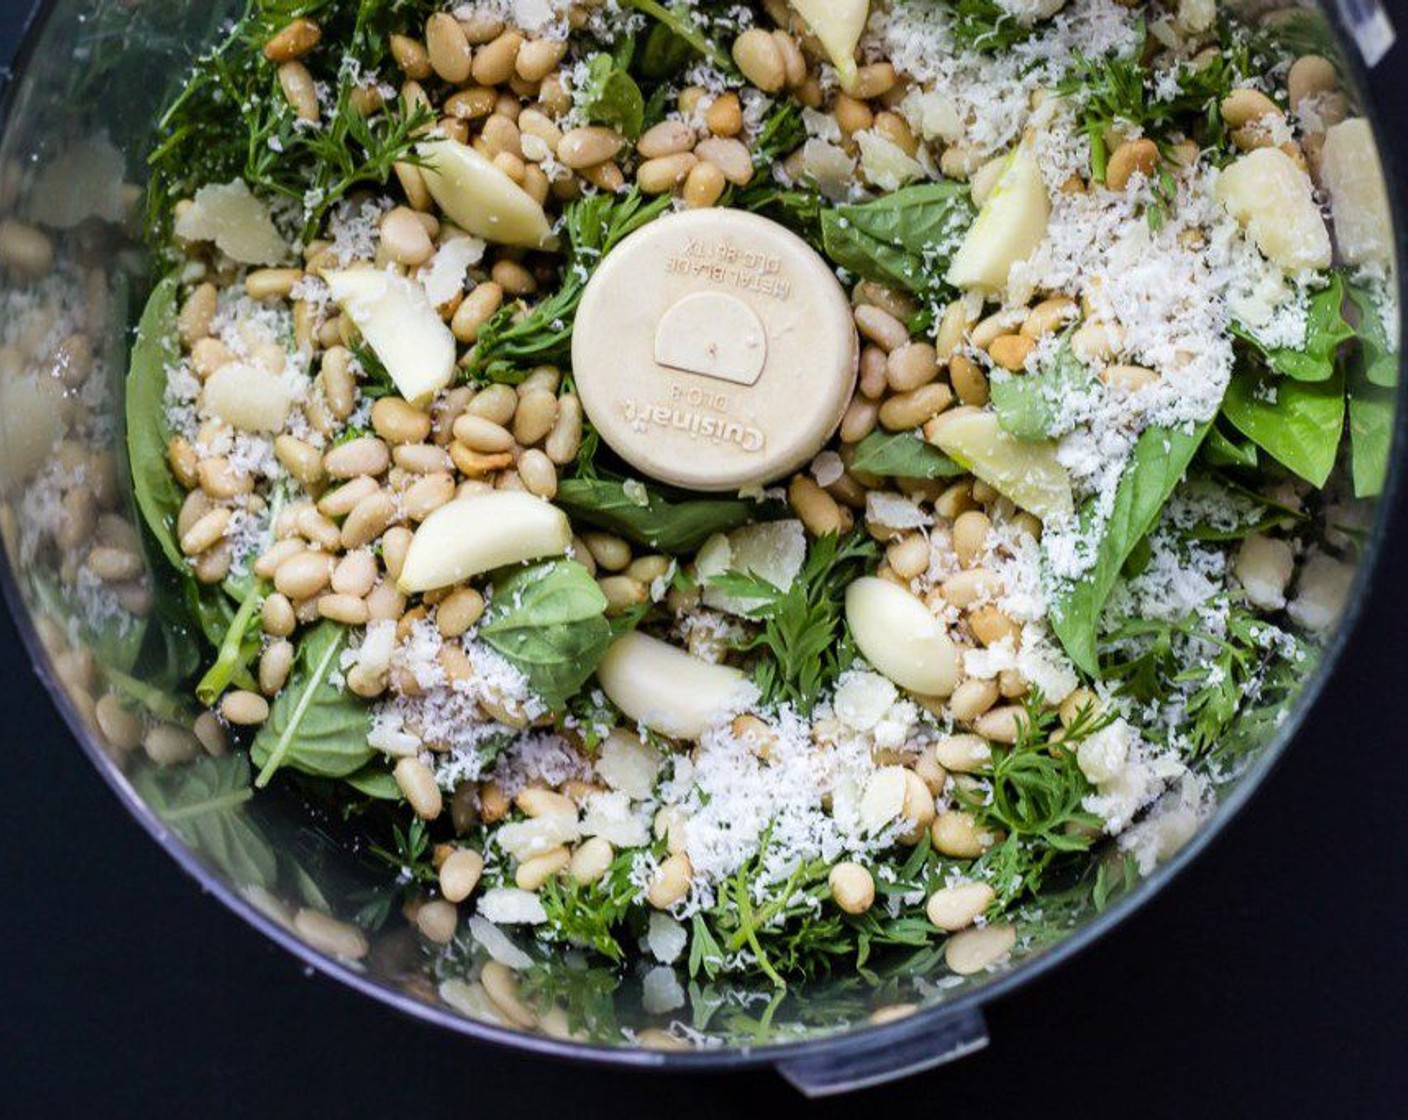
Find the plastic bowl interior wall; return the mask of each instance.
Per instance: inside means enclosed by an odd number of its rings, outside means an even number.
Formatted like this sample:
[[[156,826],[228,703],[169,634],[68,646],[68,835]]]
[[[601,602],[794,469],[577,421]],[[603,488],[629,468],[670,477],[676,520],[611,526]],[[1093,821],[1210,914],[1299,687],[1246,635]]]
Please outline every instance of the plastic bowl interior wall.
[[[808,1092],[834,1092],[933,1064],[983,1044],[981,1003],[1084,945],[1163,885],[1233,814],[1292,736],[1363,599],[1369,563],[1361,559],[1347,614],[1282,721],[1265,720],[1261,743],[1239,775],[1221,783],[1218,809],[1181,853],[1142,882],[1120,883],[1117,857],[1106,862],[1115,898],[1097,911],[1089,878],[1047,907],[1043,922],[1023,928],[1009,965],[969,979],[947,973],[937,952],[875,966],[876,972],[793,985],[784,993],[717,982],[687,987],[682,1008],[654,1015],[642,1003],[646,965],[614,974],[569,951],[535,957],[518,979],[518,1008],[493,1002],[476,980],[485,950],[468,936],[450,950],[431,950],[403,920],[399,888],[386,868],[348,843],[349,827],[287,783],[255,794],[244,755],[207,756],[182,727],[193,717],[184,698],[152,677],[133,679],[139,651],[164,642],[171,666],[191,663],[193,639],[162,623],[170,587],[157,572],[104,584],[85,562],[102,540],[135,538],[137,519],[128,499],[122,395],[127,348],[149,277],[135,234],[140,221],[139,185],[156,109],[196,49],[215,40],[225,9],[181,0],[57,0],[36,11],[0,110],[0,214],[12,239],[0,283],[0,512],[6,559],[0,578],[35,664],[77,741],[126,806],[178,863],[240,916],[306,962],[378,999],[450,1030],[527,1049],[617,1064],[711,1066],[772,1062]],[[143,748],[108,741],[98,724],[95,705],[110,690],[138,700],[173,721],[155,763]],[[91,368],[55,370],[56,347],[71,333],[83,334],[94,352]],[[1309,24],[1346,43],[1316,12]],[[1348,73],[1360,74],[1352,47],[1344,51]],[[26,226],[43,229],[43,240],[25,239]]]

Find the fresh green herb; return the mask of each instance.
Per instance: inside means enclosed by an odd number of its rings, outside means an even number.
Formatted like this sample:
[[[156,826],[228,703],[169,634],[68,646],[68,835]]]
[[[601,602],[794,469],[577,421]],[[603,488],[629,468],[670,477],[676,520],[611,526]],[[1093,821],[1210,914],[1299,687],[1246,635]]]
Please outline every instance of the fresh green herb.
[[[303,210],[302,239],[312,238],[333,206],[361,186],[384,186],[397,162],[416,160],[413,147],[418,135],[435,120],[428,108],[392,105],[366,118],[353,106],[354,94],[364,74],[374,73],[389,60],[389,31],[403,23],[422,19],[434,7],[422,0],[251,0],[222,43],[199,60],[175,99],[157,121],[158,144],[150,156],[149,237],[153,246],[165,247],[174,203],[201,185],[242,178],[257,195],[296,202]],[[315,19],[340,52],[315,51],[303,61],[330,92],[323,120],[315,126],[301,123],[279,88],[276,66],[262,55],[267,40],[297,15]]]
[[[967,186],[959,183],[941,182],[905,188],[868,203],[839,206],[821,213],[824,252],[833,263],[861,277],[919,294],[931,294],[942,289],[941,279],[949,256],[956,248],[962,234],[973,221],[974,212]]]
[[[789,588],[783,590],[759,576],[728,572],[710,577],[708,583],[736,599],[753,603],[746,612],[749,618],[762,624],[760,629],[740,641],[735,648],[745,652],[760,651],[753,673],[765,704],[791,703],[804,712],[810,712],[824,691],[854,660],[854,651],[845,630],[842,609],[844,588],[860,576],[875,559],[878,547],[867,535],[856,533],[842,539],[830,534],[813,541],[803,567]]]
[[[491,381],[514,383],[521,381],[532,367],[546,363],[566,365],[570,360],[571,340],[576,312],[591,274],[606,255],[632,233],[667,212],[672,202],[667,194],[650,200],[634,188],[622,194],[597,193],[571,203],[564,213],[566,259],[557,291],[524,313],[519,305],[504,307],[482,327],[467,361],[469,373]]]
[[[652,18],[725,73],[732,73],[734,69],[732,59],[696,21],[690,5],[679,3],[667,6],[655,0],[623,0],[624,4]]]
[[[1314,382],[1327,381],[1334,375],[1337,357],[1342,345],[1355,337],[1355,331],[1344,318],[1343,311],[1345,296],[1342,278],[1336,273],[1328,286],[1310,298],[1304,345],[1297,348],[1266,349],[1252,332],[1234,323],[1232,330],[1234,334],[1251,344],[1275,373],[1301,381]]]
[[[965,473],[962,467],[946,455],[914,433],[889,433],[876,430],[857,445],[851,469],[857,472],[879,476],[912,479],[931,479],[955,477]]]
[[[646,105],[641,90],[624,65],[610,54],[602,52],[592,56],[586,64],[586,81],[576,100],[586,119],[591,122],[610,126],[632,142],[640,136],[645,121]]]
[[[626,958],[621,935],[633,913],[638,912],[637,897],[639,889],[632,879],[638,851],[626,851],[619,854],[601,877],[587,885],[558,876],[548,881],[539,894],[548,918],[546,927],[555,939],[577,946],[590,948],[617,963]]]
[[[1211,429],[1200,453],[1202,460],[1212,467],[1239,467],[1255,469],[1260,461],[1256,444],[1242,437],[1234,431],[1228,431],[1220,418]]]
[[[368,851],[379,860],[395,870],[399,878],[410,883],[432,884],[438,882],[438,875],[433,858],[433,848],[428,828],[421,818],[415,817],[404,830],[399,823],[392,826],[392,849],[376,844],[368,844]]]
[[[525,674],[532,689],[553,711],[561,711],[592,675],[613,638],[612,629],[605,616],[608,602],[585,567],[574,561],[561,558],[513,570],[495,581],[492,602],[479,627],[479,636]]]
[[[990,380],[991,401],[1003,429],[1019,439],[1036,442],[1057,434],[1063,417],[1069,414],[1072,398],[1089,393],[1096,380],[1089,368],[1074,354],[1067,336],[1048,364],[1036,371],[1022,374],[994,373]]]
[[[167,369],[179,363],[181,354],[177,325],[178,278],[170,275],[158,283],[149,298],[138,326],[125,388],[126,442],[135,501],[147,526],[169,564],[178,572],[189,573],[188,563],[176,540],[176,520],[185,498],[166,459],[170,433],[165,404]]]
[[[367,741],[371,719],[367,705],[334,681],[349,631],[336,622],[324,621],[301,637],[290,678],[273,703],[269,718],[260,729],[249,750],[252,761],[261,768],[255,783],[262,789],[282,766],[319,777],[340,778],[358,771],[375,756]]]
[[[950,7],[953,17],[950,31],[956,45],[967,49],[990,53],[997,53],[1029,39],[1034,33],[1034,23],[1023,23],[994,0],[951,0]]]
[[[1093,676],[1098,675],[1097,637],[1101,612],[1129,556],[1154,525],[1209,428],[1205,423],[1188,432],[1152,426],[1141,434],[1117,488],[1111,512],[1099,538],[1094,564],[1076,581],[1058,586],[1051,600],[1051,624],[1066,651],[1078,668]],[[1083,536],[1093,532],[1097,515],[1093,500],[1080,513]]]
[[[197,698],[208,707],[214,705],[225,690],[237,679],[249,680],[248,666],[258,656],[261,645],[262,631],[259,624],[259,613],[268,587],[259,581],[251,584],[217,648],[216,658],[201,679],[196,688]]]
[[[1343,374],[1337,370],[1329,380],[1310,382],[1268,377],[1265,372],[1248,367],[1234,373],[1223,402],[1222,414],[1235,428],[1288,469],[1319,488],[1324,486],[1334,465],[1344,426],[1345,394]]]
[[[573,518],[615,533],[637,543],[670,554],[690,554],[699,548],[710,536],[742,526],[768,513],[768,506],[742,499],[689,499],[677,500],[641,483],[602,478],[565,479],[559,486],[556,503]]]
[[[1393,442],[1396,390],[1374,384],[1356,373],[1351,376],[1347,399],[1348,422],[1351,450],[1351,470],[1356,498],[1366,498],[1379,495],[1384,488]]]
[[[1237,604],[1224,601],[1177,620],[1127,619],[1107,637],[1101,653],[1102,676],[1119,684],[1121,693],[1142,704],[1177,704],[1177,719],[1170,722],[1179,744],[1193,757],[1203,756],[1219,743],[1249,698],[1257,698],[1271,666],[1281,661],[1300,662],[1305,652],[1293,637]]]
[[[145,803],[194,850],[213,863],[238,886],[273,888],[278,878],[278,857],[249,815],[248,803],[253,797],[248,759],[239,753],[220,757],[202,757],[182,766],[136,768],[131,780]]]
[[[1373,385],[1388,388],[1394,387],[1398,380],[1398,349],[1389,339],[1385,327],[1380,298],[1367,288],[1352,284],[1347,286],[1347,297],[1355,317],[1355,331],[1359,344],[1357,363],[1362,379]]]

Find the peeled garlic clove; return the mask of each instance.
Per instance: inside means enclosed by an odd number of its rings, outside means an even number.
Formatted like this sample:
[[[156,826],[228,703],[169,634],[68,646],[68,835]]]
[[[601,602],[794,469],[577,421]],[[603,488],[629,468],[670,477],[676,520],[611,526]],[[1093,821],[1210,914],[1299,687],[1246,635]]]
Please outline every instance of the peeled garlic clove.
[[[452,380],[456,358],[455,338],[435,310],[420,283],[382,270],[365,269],[325,272],[324,277],[332,297],[350,317],[385,368],[403,397],[414,404],[426,401]]]
[[[1370,125],[1365,118],[1352,118],[1327,129],[1322,151],[1320,175],[1330,198],[1336,238],[1343,260],[1351,265],[1374,264],[1392,266],[1393,240],[1390,212],[1379,155]]]
[[[995,413],[965,406],[940,414],[925,425],[924,434],[927,441],[938,447],[961,465],[1016,504],[1044,521],[1053,516],[1070,515],[1074,506],[1069,474],[1059,461],[1055,441],[1027,441],[1018,439],[1005,431]]]
[[[862,577],[848,586],[845,602],[847,624],[859,650],[872,667],[900,687],[925,696],[947,697],[954,689],[958,676],[958,655],[942,621],[931,613],[922,601],[910,592],[888,581],[873,577]]]
[[[1260,148],[1238,157],[1221,172],[1214,187],[1215,196],[1269,260],[1287,270],[1324,269],[1331,264],[1331,245],[1325,223],[1313,195],[1313,186],[1307,174],[1284,152],[1277,148]]]
[[[855,58],[856,50],[868,20],[870,5],[869,0],[789,0],[789,4],[801,17],[818,40],[838,72],[843,90],[853,88],[857,70]]]
[[[290,388],[283,377],[256,366],[233,362],[218,369],[204,383],[201,398],[201,411],[245,432],[278,432],[284,427],[291,405]]]
[[[464,231],[491,242],[528,248],[553,248],[556,241],[543,208],[507,175],[472,147],[449,139],[418,144],[417,153],[426,161],[421,169],[426,186],[441,209]]]
[[[1012,265],[1029,257],[1044,238],[1050,213],[1050,202],[1041,172],[1029,143],[1023,142],[1011,153],[986,198],[979,213],[951,262],[946,278],[949,283],[961,289],[996,293],[1005,288]]]
[[[626,716],[651,730],[668,737],[693,740],[755,701],[758,691],[739,670],[702,661],[665,642],[634,631],[615,640],[598,667],[596,676],[604,692]]]
[[[489,491],[454,500],[434,511],[415,531],[396,585],[404,593],[424,592],[456,584],[472,576],[512,564],[565,553],[573,537],[566,514],[549,503],[524,491]]]

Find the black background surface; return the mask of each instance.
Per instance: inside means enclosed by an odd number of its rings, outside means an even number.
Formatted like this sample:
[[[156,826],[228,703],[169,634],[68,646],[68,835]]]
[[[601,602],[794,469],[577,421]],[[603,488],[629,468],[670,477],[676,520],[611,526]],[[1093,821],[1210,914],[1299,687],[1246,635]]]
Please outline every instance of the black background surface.
[[[1325,697],[1289,754],[1247,808],[1185,875],[1090,952],[987,1009],[992,1046],[956,1065],[860,1097],[813,1104],[806,1115],[1105,1116],[1408,1117],[1408,882],[1404,859],[1408,766],[1403,697],[1408,625],[1408,524],[1401,515],[1381,561],[1373,601]],[[16,1116],[366,1116],[407,1115],[534,1116],[752,1115],[795,1106],[800,1099],[770,1073],[688,1078],[603,1071],[530,1059],[437,1033],[305,971],[199,891],[126,815],[71,741],[33,678],[7,615],[0,611],[0,885],[0,1102]],[[1400,46],[1377,71],[1375,95],[1394,135],[1408,122],[1408,79]],[[21,0],[0,0],[0,58],[11,48]],[[1407,30],[1408,3],[1390,2]]]

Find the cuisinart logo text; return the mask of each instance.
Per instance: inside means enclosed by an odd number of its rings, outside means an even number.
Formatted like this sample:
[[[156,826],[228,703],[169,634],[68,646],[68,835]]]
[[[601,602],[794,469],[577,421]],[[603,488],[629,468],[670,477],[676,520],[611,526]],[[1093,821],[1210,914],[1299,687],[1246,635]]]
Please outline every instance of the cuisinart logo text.
[[[709,415],[687,406],[625,400],[622,405],[626,420],[637,433],[646,433],[653,427],[685,432],[692,436],[718,443],[735,445],[744,452],[753,453],[761,451],[765,444],[765,437],[761,430],[738,421]]]

